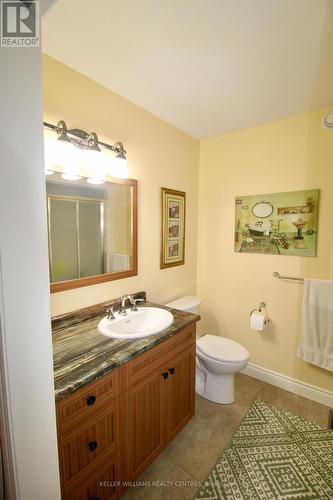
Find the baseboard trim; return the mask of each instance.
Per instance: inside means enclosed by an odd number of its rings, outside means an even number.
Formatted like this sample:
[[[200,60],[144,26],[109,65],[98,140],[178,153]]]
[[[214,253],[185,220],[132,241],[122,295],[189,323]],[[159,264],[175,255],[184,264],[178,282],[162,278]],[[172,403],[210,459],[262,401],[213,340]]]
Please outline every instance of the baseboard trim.
[[[244,374],[288,391],[301,396],[330,407],[333,407],[333,392],[328,391],[292,378],[282,374],[251,363],[249,363],[246,368],[242,370]]]

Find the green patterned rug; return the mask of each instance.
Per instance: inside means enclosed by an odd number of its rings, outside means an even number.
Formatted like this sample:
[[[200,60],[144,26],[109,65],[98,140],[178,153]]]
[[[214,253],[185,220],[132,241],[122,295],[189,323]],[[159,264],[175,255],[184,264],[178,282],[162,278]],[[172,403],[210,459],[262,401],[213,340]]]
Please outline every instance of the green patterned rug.
[[[333,431],[329,430],[286,411],[279,409],[264,402],[256,400],[251,407],[228,447],[223,453],[210,475],[198,492],[195,499],[257,500],[322,499],[333,500]]]

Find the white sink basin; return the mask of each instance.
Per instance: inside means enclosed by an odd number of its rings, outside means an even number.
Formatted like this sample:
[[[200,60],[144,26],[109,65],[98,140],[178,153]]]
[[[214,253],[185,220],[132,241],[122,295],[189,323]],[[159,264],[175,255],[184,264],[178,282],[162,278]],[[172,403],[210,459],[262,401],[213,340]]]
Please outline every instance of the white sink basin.
[[[126,316],[122,316],[115,312],[115,319],[109,319],[105,317],[101,320],[98,326],[98,330],[104,335],[114,338],[123,339],[131,339],[144,337],[156,334],[168,328],[173,323],[174,317],[170,312],[164,309],[155,307],[140,307],[137,312],[128,310]]]

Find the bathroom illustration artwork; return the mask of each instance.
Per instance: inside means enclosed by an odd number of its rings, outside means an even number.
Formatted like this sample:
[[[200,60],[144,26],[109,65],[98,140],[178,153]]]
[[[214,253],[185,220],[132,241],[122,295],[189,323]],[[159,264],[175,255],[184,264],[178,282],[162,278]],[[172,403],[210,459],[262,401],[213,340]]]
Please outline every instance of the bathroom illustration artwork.
[[[162,188],[162,213],[161,218],[162,222],[161,241],[161,258],[160,267],[164,268],[184,264],[185,229],[185,202],[186,194],[185,192]]]
[[[243,253],[254,253],[284,255],[292,255],[312,257],[316,255],[317,227],[319,195],[319,189],[246,196],[238,196],[235,200],[235,251]]]

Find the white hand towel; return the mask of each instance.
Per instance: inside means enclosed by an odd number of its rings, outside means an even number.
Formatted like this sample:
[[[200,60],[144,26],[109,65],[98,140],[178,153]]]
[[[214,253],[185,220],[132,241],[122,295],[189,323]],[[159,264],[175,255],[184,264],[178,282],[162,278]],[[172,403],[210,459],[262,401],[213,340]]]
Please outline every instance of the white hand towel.
[[[304,279],[304,290],[302,311],[301,332],[297,354],[298,357],[313,364],[317,365],[328,370],[333,371],[333,281],[317,279]]]
[[[117,272],[126,271],[130,269],[130,256],[125,254],[113,253],[112,256],[112,270],[113,272]]]

